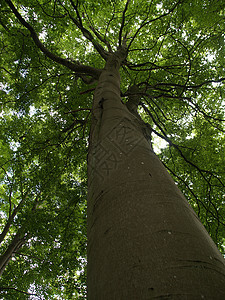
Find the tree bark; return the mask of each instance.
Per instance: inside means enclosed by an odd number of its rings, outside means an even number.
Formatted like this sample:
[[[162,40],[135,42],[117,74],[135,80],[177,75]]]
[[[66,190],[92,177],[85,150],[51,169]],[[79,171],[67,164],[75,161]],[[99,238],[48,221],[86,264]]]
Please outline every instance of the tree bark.
[[[111,55],[100,77],[95,93],[93,109],[93,119],[90,137],[88,161],[89,190],[88,203],[88,300],[134,299],[225,299],[225,264],[223,258],[198,218],[162,164],[152,150],[146,134],[144,123],[127,109],[120,99],[120,86],[119,67],[123,58],[121,53]]]
[[[0,245],[3,242],[6,236],[9,231],[10,227],[11,226],[14,219],[16,215],[22,206],[26,198],[27,192],[26,195],[24,195],[22,199],[13,211],[11,215],[10,215],[6,224],[3,229],[2,233],[0,235]]]
[[[26,240],[27,237],[19,231],[14,237],[13,239],[6,250],[0,257],[0,276],[2,275],[6,267],[10,261],[14,253],[17,251],[25,244]]]

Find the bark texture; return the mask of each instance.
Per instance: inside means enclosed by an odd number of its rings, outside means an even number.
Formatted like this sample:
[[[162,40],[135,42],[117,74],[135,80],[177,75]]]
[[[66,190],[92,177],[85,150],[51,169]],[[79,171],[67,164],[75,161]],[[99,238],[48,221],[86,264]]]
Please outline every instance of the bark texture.
[[[88,300],[130,299],[225,299],[225,265],[224,260],[195,213],[179,190],[166,170],[152,150],[146,132],[144,123],[130,110],[120,101],[120,86],[119,67],[123,57],[123,52],[118,52],[109,58],[99,80],[94,99],[93,114],[93,122],[90,137],[90,144],[88,162],[89,176],[88,217]]]
[[[25,243],[26,242],[26,238],[23,233],[22,235],[20,232],[16,234],[6,250],[0,257],[0,276],[2,275],[4,271],[11,259],[15,252],[19,250]]]

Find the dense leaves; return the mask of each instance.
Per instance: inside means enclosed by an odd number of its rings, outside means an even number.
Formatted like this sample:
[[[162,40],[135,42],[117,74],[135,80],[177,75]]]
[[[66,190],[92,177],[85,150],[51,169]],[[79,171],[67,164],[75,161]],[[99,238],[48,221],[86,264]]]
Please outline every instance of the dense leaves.
[[[0,283],[0,296],[5,299],[85,299],[86,231],[86,161],[93,91],[100,73],[109,54],[126,43],[128,55],[121,68],[121,98],[125,103],[129,86],[136,84],[142,97],[139,111],[144,121],[153,127],[153,146],[198,215],[223,254],[225,250],[225,216],[224,131],[224,56],[225,8],[224,1],[195,0],[173,1],[119,1],[25,0],[3,0],[0,4],[1,13],[0,24],[0,79],[1,118],[0,123],[0,152],[1,256],[5,255],[16,240],[16,245],[5,266],[0,266],[3,272]],[[161,140],[165,141],[164,148],[159,151]]]

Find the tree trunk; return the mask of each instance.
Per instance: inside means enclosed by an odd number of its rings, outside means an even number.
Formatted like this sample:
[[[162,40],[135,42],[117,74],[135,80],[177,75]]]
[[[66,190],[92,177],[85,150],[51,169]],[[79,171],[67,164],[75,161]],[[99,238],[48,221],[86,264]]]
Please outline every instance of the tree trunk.
[[[22,206],[26,198],[26,195],[29,193],[25,193],[27,194],[23,196],[22,199],[13,211],[11,215],[9,216],[8,220],[3,229],[2,233],[0,235],[0,245],[4,240],[9,231],[10,227],[11,226],[14,219],[16,215]]]
[[[26,238],[25,235],[20,232],[18,232],[14,237],[13,239],[6,250],[0,257],[0,276],[2,275],[6,267],[10,261],[15,252],[17,251],[25,244],[27,236]]]
[[[120,84],[119,69],[120,63],[123,58],[120,52],[110,57],[102,74],[95,92],[93,111],[93,119],[90,137],[90,144],[88,160],[89,184],[88,209],[88,300],[130,299],[225,299],[225,265],[224,260],[195,213],[179,190],[162,164],[153,152],[147,136],[144,123],[127,109],[120,99]]]

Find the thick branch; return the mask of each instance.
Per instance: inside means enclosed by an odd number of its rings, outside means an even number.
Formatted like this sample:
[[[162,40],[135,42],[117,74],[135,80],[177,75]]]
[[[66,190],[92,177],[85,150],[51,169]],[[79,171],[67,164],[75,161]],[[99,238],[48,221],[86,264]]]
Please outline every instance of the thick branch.
[[[10,0],[5,0],[6,2],[9,6],[14,14],[23,26],[27,28],[30,32],[30,34],[34,42],[39,49],[48,57],[52,60],[66,67],[75,72],[79,72],[80,73],[89,75],[94,77],[97,78],[101,75],[101,70],[88,66],[80,64],[76,64],[67,59],[65,59],[61,57],[56,55],[47,49],[39,39],[37,34],[32,26],[27,22],[25,20],[18,11]]]
[[[4,227],[4,228],[1,234],[0,235],[0,244],[1,244],[7,234],[14,219],[16,215],[22,206],[25,200],[26,196],[25,196],[16,207],[13,211],[11,215],[10,215],[6,224]]]
[[[6,267],[10,261],[13,255],[13,253],[20,249],[26,241],[27,236],[26,238],[23,233],[22,235],[19,231],[14,237],[12,241],[3,255],[1,255],[0,260],[0,276],[2,275]]]

